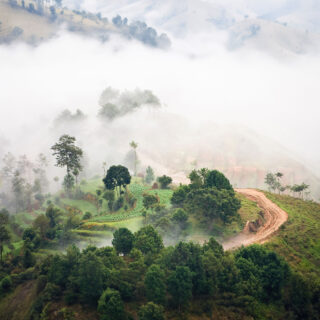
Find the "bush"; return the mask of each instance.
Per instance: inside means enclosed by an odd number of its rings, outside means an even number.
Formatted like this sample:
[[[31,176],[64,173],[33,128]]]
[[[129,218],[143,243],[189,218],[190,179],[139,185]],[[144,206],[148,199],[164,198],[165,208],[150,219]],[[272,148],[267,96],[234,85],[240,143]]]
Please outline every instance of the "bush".
[[[87,220],[91,218],[92,216],[93,215],[89,212],[87,212],[83,215],[82,219],[85,220]]]
[[[121,196],[114,202],[113,207],[113,211],[117,211],[121,209],[124,203],[124,198],[125,197]]]
[[[160,177],[159,176],[157,180],[160,184],[161,189],[167,189],[170,184],[172,183],[172,178],[168,176],[164,175]]]
[[[2,293],[6,292],[10,290],[12,286],[12,280],[10,276],[7,276],[1,280],[0,284],[0,288]]]

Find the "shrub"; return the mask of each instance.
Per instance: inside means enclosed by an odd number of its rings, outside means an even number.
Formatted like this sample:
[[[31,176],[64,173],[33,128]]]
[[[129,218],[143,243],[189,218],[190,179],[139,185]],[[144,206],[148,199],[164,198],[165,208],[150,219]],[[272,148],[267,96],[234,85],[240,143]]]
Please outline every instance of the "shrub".
[[[12,280],[10,276],[8,276],[4,277],[1,281],[0,286],[1,292],[5,292],[9,291],[12,286]]]
[[[87,220],[91,218],[92,216],[93,215],[89,212],[87,212],[83,215],[82,219],[85,220]]]

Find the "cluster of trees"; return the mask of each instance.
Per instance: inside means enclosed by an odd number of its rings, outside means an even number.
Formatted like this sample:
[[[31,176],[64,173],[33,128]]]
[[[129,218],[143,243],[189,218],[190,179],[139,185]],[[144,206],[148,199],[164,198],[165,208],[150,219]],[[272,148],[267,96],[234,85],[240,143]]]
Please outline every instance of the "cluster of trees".
[[[135,319],[131,313],[138,314],[139,320],[164,320],[168,314],[178,314],[186,319],[191,306],[193,311],[211,317],[217,306],[222,305],[244,312],[254,318],[260,318],[264,309],[263,305],[272,305],[291,318],[316,319],[319,314],[319,300],[317,300],[317,290],[310,290],[304,279],[300,276],[292,273],[287,263],[273,252],[258,244],[232,252],[224,252],[223,247],[212,238],[202,246],[194,243],[181,242],[174,246],[164,248],[161,236],[149,225],[134,233],[125,228],[121,228],[114,233],[113,246],[100,248],[89,246],[81,252],[77,247],[71,246],[62,254],[51,255],[34,262],[37,267],[27,270],[32,270],[32,277],[37,280],[37,298],[31,311],[33,319],[50,310],[49,302],[63,300],[68,305],[80,302],[90,308],[97,308],[100,319],[117,320]],[[22,264],[21,257],[10,258],[6,263],[6,267],[1,269],[1,276],[9,286],[7,292],[20,276],[10,274],[10,270]]]
[[[35,162],[31,162],[25,154],[16,159],[11,153],[7,153],[2,160],[3,166],[0,174],[2,182],[0,198],[2,205],[9,209],[17,211],[26,210],[32,210],[35,204],[41,206],[46,197],[46,192],[48,191],[49,183],[46,172],[48,164],[47,158],[43,154],[39,154],[37,159]]]
[[[300,198],[302,198],[303,200],[304,194],[309,188],[309,185],[305,184],[304,182],[300,184],[288,185],[282,185],[281,180],[282,176],[283,178],[283,173],[279,172],[278,172],[274,174],[272,173],[268,173],[265,178],[265,183],[268,185],[269,191],[274,191],[272,192],[278,191],[279,194],[286,191],[292,192],[294,194],[298,194]]]
[[[188,212],[195,215],[206,223],[210,227],[213,221],[219,219],[225,223],[229,222],[233,219],[238,217],[237,211],[240,207],[240,201],[235,197],[235,193],[228,179],[220,172],[216,170],[209,170],[204,168],[199,170],[194,170],[189,174],[190,184],[188,185],[180,185],[173,193],[171,200],[173,206],[185,209]]]
[[[32,226],[26,229],[25,230],[22,237],[25,242],[25,246],[31,251],[33,251],[41,247],[47,246],[48,244],[55,245],[65,246],[71,242],[75,240],[75,238],[71,230],[77,228],[81,224],[81,220],[78,214],[74,212],[69,212],[64,214],[61,210],[51,204],[47,208],[44,214],[39,214],[35,220],[33,221]]]
[[[8,0],[9,4],[13,7],[17,7],[20,6],[25,9],[32,13],[40,15],[44,15],[47,8],[49,9],[49,12],[54,20],[56,17],[56,7],[61,8],[62,4],[62,0],[56,0],[54,1],[54,5],[51,4],[51,1],[41,0],[37,0],[33,2],[21,0],[20,5],[17,0]]]

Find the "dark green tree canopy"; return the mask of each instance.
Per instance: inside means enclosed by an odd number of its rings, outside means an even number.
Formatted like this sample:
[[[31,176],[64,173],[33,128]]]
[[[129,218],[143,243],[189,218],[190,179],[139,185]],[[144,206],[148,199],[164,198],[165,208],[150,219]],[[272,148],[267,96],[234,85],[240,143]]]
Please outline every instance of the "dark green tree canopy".
[[[147,194],[147,193],[143,195],[143,205],[147,210],[154,207],[158,202],[159,204],[159,200],[157,196],[151,194]]]
[[[121,165],[116,165],[118,166],[111,166],[108,170],[105,178],[103,179],[106,189],[113,190],[118,187],[121,189],[121,187],[124,187],[130,184],[131,180],[131,177],[129,172],[127,168]]]
[[[139,316],[139,320],[163,320],[165,319],[164,315],[164,311],[163,307],[156,304],[152,302],[150,302],[141,307],[138,314]]]
[[[208,219],[221,218],[224,222],[228,222],[232,216],[236,215],[241,206],[240,201],[236,198],[235,198],[233,190],[227,190],[225,189],[219,190],[216,188],[203,188],[199,189],[193,189],[187,196],[185,204],[186,208],[192,212],[195,212]]]
[[[146,293],[148,300],[158,304],[164,304],[165,302],[166,289],[165,278],[165,274],[164,272],[159,265],[153,264],[155,265],[151,265],[147,271],[145,278],[145,283]]]
[[[174,272],[172,272],[168,280],[168,290],[171,295],[173,301],[179,308],[186,305],[192,297],[192,274],[189,268],[185,266],[178,266]]]
[[[138,249],[143,253],[145,254],[150,253],[157,253],[164,247],[162,239],[158,233],[152,226],[148,225],[148,226],[142,228],[134,234],[135,238],[134,245],[134,247]]]
[[[99,312],[101,316],[100,317],[101,320],[125,320],[126,318],[123,301],[122,300],[119,291],[109,288],[107,288],[102,294],[99,300],[98,305],[98,312]]]
[[[172,178],[168,176],[164,175],[160,177],[157,178],[159,179],[157,179],[160,185],[161,189],[165,189],[169,187],[168,186],[172,183]]]
[[[125,255],[129,253],[130,253],[131,249],[132,249],[134,240],[134,236],[131,231],[126,228],[119,228],[118,230],[114,232],[113,237],[114,235],[114,239],[112,240],[112,244],[118,253],[122,253]]]
[[[224,175],[224,174],[217,170],[211,170],[204,168],[203,168],[199,170],[194,170],[190,173],[189,178],[191,182],[191,187],[196,188],[202,188],[200,187],[210,188],[214,187],[220,190],[222,189],[233,190],[233,189],[229,181]]]

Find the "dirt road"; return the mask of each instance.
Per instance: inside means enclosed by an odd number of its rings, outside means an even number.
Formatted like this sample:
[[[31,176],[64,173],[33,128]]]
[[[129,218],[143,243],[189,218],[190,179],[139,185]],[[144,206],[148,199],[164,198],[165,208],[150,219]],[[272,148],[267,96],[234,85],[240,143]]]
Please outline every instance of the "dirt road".
[[[247,231],[243,231],[238,235],[222,243],[225,250],[232,249],[243,245],[246,246],[255,243],[263,243],[267,241],[279,228],[288,218],[288,214],[277,206],[277,205],[270,200],[261,192],[254,189],[236,189],[235,191],[242,194],[249,199],[256,202],[259,207],[263,212],[265,221],[264,225],[260,227],[256,233],[251,233]]]

